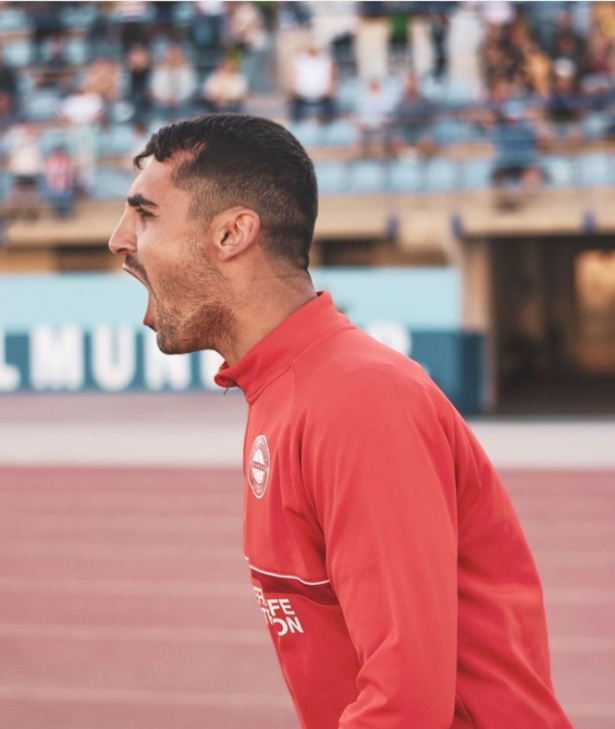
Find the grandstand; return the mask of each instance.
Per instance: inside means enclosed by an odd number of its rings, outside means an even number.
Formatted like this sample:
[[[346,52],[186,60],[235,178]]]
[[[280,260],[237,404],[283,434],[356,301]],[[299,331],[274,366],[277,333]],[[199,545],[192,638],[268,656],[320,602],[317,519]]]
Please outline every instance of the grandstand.
[[[613,39],[614,3],[575,3],[569,12],[565,3],[498,3],[505,10],[453,3],[384,3],[231,3],[210,12],[197,3],[59,3],[52,19],[42,3],[5,2],[0,8],[0,46],[17,84],[13,108],[4,108],[0,193],[4,201],[1,272],[102,271],[118,267],[105,248],[133,175],[129,161],[146,135],[170,119],[202,113],[197,91],[173,109],[152,98],[143,111],[135,107],[127,58],[132,43],[144,43],[150,53],[152,74],[171,45],[178,44],[199,90],[221,59],[230,54],[239,59],[250,90],[240,106],[245,112],[271,116],[289,127],[314,158],[322,198],[312,264],[326,266],[445,266],[458,270],[462,283],[462,328],[485,333],[489,355],[488,409],[499,411],[603,411],[610,408],[615,359],[610,278],[615,212],[611,196],[615,183]],[[335,119],[325,125],[313,116],[294,122],[289,115],[287,70],[295,52],[310,37],[327,51],[336,69]],[[32,215],[16,215],[11,201],[17,173],[11,170],[10,130],[26,122],[33,127],[41,159],[37,208]],[[45,161],[58,146],[69,150],[80,167],[73,215],[55,216],[44,187]],[[497,185],[497,170],[530,166],[520,137],[502,143],[508,102],[516,102],[532,135],[531,164],[539,172],[539,184],[527,186],[513,177]],[[67,99],[91,83],[102,58],[109,88],[95,90],[103,101],[84,142],[82,127],[64,111]],[[430,143],[427,153],[416,140],[392,144],[412,119],[395,116],[408,73],[417,77],[425,116],[418,121]],[[381,98],[388,111],[383,138],[367,149],[361,125],[366,82],[380,73]],[[54,58],[56,38],[61,38],[57,70],[64,82],[40,78]],[[568,95],[557,95],[556,78],[572,69],[576,83]],[[591,304],[592,280],[602,281],[603,299]],[[505,100],[496,96],[497,80],[505,77],[510,86]],[[368,59],[363,51],[366,36],[374,41]],[[381,69],[374,65],[381,46],[385,56]],[[240,5],[246,16],[237,20]]]

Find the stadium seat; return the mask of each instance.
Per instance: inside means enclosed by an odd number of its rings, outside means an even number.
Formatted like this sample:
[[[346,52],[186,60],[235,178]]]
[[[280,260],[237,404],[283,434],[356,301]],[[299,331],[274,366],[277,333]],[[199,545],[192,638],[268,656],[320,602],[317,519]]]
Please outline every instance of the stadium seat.
[[[581,124],[584,137],[591,139],[601,139],[606,137],[613,122],[611,115],[607,112],[587,112],[583,118]]]
[[[3,44],[4,57],[8,65],[18,67],[27,66],[33,62],[34,54],[33,45],[29,39],[14,39]]]
[[[426,161],[424,168],[424,173],[422,187],[423,191],[438,192],[449,191],[460,187],[460,171],[458,167],[458,163],[446,157],[437,157]]]
[[[41,154],[46,156],[52,152],[55,147],[63,146],[69,149],[71,148],[69,131],[59,128],[48,128],[43,130],[39,138],[38,146]]]
[[[570,157],[563,155],[543,155],[541,158],[541,166],[546,176],[546,183],[551,186],[561,188],[575,185],[574,174],[574,160]]]
[[[23,98],[23,109],[27,118],[33,121],[52,121],[56,116],[58,111],[60,100],[60,96],[58,92],[52,89],[43,89],[39,90],[33,90]]]
[[[354,77],[344,79],[339,82],[336,98],[336,106],[340,112],[351,113],[355,112],[357,108],[357,104],[361,91],[361,82],[359,78]]]
[[[134,173],[127,171],[114,168],[101,168],[96,171],[93,193],[93,197],[99,199],[113,199],[125,197],[134,178]]]
[[[323,127],[321,136],[323,144],[334,146],[351,146],[357,143],[359,137],[356,125],[350,120],[339,119]]]
[[[102,130],[101,130],[98,143],[99,153],[103,156],[107,155],[112,156],[128,155],[132,153],[136,143],[135,134],[131,126],[126,124],[114,124]]]
[[[389,174],[388,187],[391,192],[400,193],[407,193],[416,192],[420,189],[422,176],[421,169],[421,162],[416,158],[394,160],[389,165]]]
[[[30,28],[30,22],[28,16],[21,8],[12,6],[14,7],[2,7],[0,10],[0,31],[6,32],[15,31],[20,31]]]
[[[338,194],[347,192],[348,188],[348,171],[346,163],[341,161],[324,161],[315,163],[315,168],[320,194]]]
[[[385,191],[387,184],[387,171],[385,163],[379,160],[358,160],[350,164],[350,169],[348,191],[352,193],[379,193]]]
[[[579,156],[577,169],[578,175],[578,185],[589,187],[601,187],[609,185],[612,179],[612,174],[611,170],[613,163],[611,155],[596,153],[587,153]]]
[[[89,50],[87,42],[84,37],[72,36],[67,38],[65,44],[65,50],[66,56],[70,64],[79,66],[85,64],[89,59]]]
[[[304,147],[313,147],[323,145],[324,135],[323,127],[315,120],[309,119],[304,121],[290,124],[289,130],[298,140]]]
[[[449,117],[441,117],[435,120],[432,126],[432,134],[436,142],[440,145],[446,145],[465,142],[469,140],[470,136],[470,132],[469,125],[465,122],[457,118],[451,116]]]
[[[60,12],[62,24],[68,29],[80,29],[89,28],[95,21],[98,15],[99,11],[97,7],[97,3],[84,2],[78,3],[69,2],[62,5],[64,6]]]
[[[483,189],[491,186],[492,181],[491,177],[493,169],[493,162],[492,158],[471,158],[461,163],[461,170],[460,179],[461,187],[468,190]]]

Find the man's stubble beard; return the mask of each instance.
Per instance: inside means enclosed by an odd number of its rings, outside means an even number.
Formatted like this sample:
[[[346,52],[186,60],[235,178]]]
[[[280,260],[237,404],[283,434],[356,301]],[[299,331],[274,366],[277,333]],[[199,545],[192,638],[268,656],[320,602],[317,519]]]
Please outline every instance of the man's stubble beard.
[[[160,282],[160,290],[167,301],[185,300],[184,306],[165,306],[155,296],[157,345],[164,354],[181,354],[196,351],[211,349],[220,353],[235,341],[235,319],[230,305],[225,302],[221,290],[223,282],[221,276],[212,268],[207,266],[199,271],[191,270],[182,281],[176,281],[169,277]],[[193,292],[194,302],[178,295],[180,291]]]

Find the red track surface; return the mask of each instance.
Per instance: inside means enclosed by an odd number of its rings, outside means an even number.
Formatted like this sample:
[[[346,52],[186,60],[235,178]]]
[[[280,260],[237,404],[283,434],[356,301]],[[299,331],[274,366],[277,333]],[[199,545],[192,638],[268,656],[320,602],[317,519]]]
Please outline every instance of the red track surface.
[[[241,476],[236,470],[109,468],[0,468],[0,725],[9,729],[265,729],[294,729],[297,724],[251,591],[241,549]],[[555,686],[577,729],[606,729],[615,726],[615,474],[606,472],[513,472],[503,474],[536,558],[545,589]]]

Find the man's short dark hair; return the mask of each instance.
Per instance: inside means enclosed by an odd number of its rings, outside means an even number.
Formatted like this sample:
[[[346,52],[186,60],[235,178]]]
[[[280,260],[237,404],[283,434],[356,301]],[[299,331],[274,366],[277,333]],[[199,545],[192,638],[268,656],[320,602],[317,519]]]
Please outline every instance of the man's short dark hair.
[[[301,144],[282,126],[268,119],[239,114],[211,114],[165,126],[153,135],[142,152],[134,158],[135,167],[141,168],[143,161],[152,155],[159,163],[178,153],[188,152],[186,159],[180,160],[173,174],[173,183],[193,196],[195,214],[210,218],[217,213],[236,205],[243,205],[255,211],[261,219],[263,248],[273,257],[304,269],[308,268],[309,254],[318,208],[316,179],[313,164]]]

